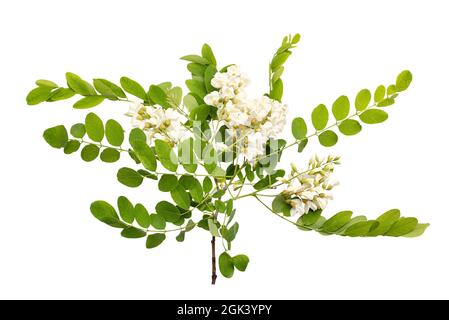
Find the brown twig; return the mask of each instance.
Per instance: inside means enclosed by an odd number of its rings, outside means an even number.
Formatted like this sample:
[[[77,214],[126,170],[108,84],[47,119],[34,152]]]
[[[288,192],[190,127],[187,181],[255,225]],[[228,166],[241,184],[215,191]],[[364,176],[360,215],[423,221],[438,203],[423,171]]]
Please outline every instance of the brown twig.
[[[216,259],[215,240],[215,236],[213,236],[211,241],[212,255],[212,285],[215,285],[217,277],[216,270]]]

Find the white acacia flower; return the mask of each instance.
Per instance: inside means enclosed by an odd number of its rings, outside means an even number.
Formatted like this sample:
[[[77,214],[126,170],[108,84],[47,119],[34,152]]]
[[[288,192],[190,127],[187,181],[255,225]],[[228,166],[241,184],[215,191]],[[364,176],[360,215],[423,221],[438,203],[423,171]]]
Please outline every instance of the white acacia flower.
[[[160,106],[148,106],[138,103],[133,103],[126,114],[132,118],[131,122],[132,126],[142,129],[147,135],[150,140],[157,139],[162,139],[174,144],[178,143],[185,135],[185,130],[182,124],[180,114],[173,109],[169,108],[165,110]]]
[[[322,210],[326,208],[328,201],[332,199],[330,192],[337,184],[329,181],[331,173],[334,171],[334,166],[339,163],[339,157],[334,157],[330,156],[326,159],[321,159],[316,156],[310,160],[308,169],[304,172],[300,173],[294,165],[292,165],[292,170],[288,179],[280,180],[283,182],[288,184],[286,189],[281,194],[285,197],[286,201],[291,207],[290,216],[307,214],[310,211]]]

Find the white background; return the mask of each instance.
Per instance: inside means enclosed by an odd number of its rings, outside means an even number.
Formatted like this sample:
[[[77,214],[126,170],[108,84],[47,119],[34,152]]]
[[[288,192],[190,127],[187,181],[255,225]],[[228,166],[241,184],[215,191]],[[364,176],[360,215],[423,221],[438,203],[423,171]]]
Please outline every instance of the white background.
[[[0,4],[1,55],[0,64],[1,111],[0,206],[0,298],[130,298],[147,299],[190,298],[270,298],[274,299],[353,298],[449,298],[449,259],[447,254],[449,215],[447,208],[447,125],[448,23],[448,1],[167,1],[7,1]],[[127,159],[116,164],[85,163],[76,155],[68,156],[46,145],[41,136],[44,129],[59,124],[69,125],[83,120],[87,111],[72,110],[71,101],[27,107],[25,97],[36,79],[45,78],[64,84],[64,72],[72,71],[87,79],[101,77],[116,81],[125,74],[147,85],[169,80],[180,85],[189,76],[179,56],[199,52],[202,44],[207,41],[214,50],[220,65],[239,63],[252,79],[251,92],[259,95],[266,91],[268,62],[284,34],[301,32],[301,42],[286,65],[284,101],[290,105],[289,117],[299,116],[308,117],[313,107],[320,103],[331,104],[341,93],[353,97],[362,88],[392,83],[402,69],[411,69],[415,78],[412,85],[389,110],[390,118],[386,123],[366,127],[356,137],[342,137],[336,147],[329,150],[312,141],[304,154],[288,153],[284,160],[304,165],[311,154],[341,154],[343,163],[335,175],[342,184],[334,191],[335,199],[326,210],[329,215],[346,208],[373,218],[391,208],[400,208],[404,214],[432,224],[423,237],[414,239],[388,238],[353,239],[302,232],[274,216],[250,198],[239,203],[237,217],[241,228],[233,247],[233,254],[245,253],[252,259],[245,274],[237,272],[231,280],[219,279],[215,288],[210,285],[210,236],[199,230],[189,233],[181,245],[171,237],[160,247],[151,251],[145,249],[144,240],[121,239],[118,231],[96,221],[89,212],[89,204],[98,198],[113,202],[121,194],[152,207],[162,198],[150,181],[135,191],[116,183],[116,169],[132,163]],[[94,110],[104,118],[114,118],[129,126],[125,104],[107,102]]]

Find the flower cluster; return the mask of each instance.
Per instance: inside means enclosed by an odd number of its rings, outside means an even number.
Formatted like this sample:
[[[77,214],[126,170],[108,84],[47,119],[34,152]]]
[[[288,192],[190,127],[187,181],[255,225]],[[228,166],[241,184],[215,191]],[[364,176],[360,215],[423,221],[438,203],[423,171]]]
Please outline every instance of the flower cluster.
[[[245,74],[241,72],[238,66],[233,65],[228,67],[226,72],[217,72],[211,82],[212,86],[219,89],[208,94],[203,100],[208,104],[217,107],[217,113],[219,121],[221,121],[229,128],[234,139],[238,150],[238,154],[241,154],[252,163],[259,156],[265,154],[265,145],[268,139],[276,137],[282,130],[286,123],[286,118],[287,106],[266,96],[256,99],[248,99],[244,89],[250,81]]]
[[[335,165],[339,164],[340,156],[328,156],[327,159],[321,159],[316,156],[309,161],[308,171],[303,172],[299,172],[293,164],[289,179],[282,179],[280,180],[288,184],[288,188],[281,193],[285,198],[287,203],[292,207],[290,213],[292,217],[297,214],[301,215],[306,214],[310,211],[323,210],[327,206],[328,202],[332,197],[329,193],[337,183],[329,181],[329,177],[334,170]]]
[[[164,109],[159,106],[146,106],[140,103],[132,103],[126,115],[132,117],[132,126],[142,129],[147,134],[150,141],[154,139],[162,139],[174,145],[184,136],[185,130],[182,124],[179,113],[175,110],[170,108],[168,109]]]

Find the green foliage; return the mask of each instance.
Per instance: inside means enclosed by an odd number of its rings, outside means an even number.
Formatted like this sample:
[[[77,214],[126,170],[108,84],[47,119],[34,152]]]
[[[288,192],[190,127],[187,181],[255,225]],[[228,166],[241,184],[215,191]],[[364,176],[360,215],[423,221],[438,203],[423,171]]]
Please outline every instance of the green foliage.
[[[135,207],[134,210],[134,214],[136,222],[143,228],[148,229],[151,224],[151,219],[149,214],[147,210],[142,204],[138,203]]]
[[[134,80],[127,77],[123,77],[120,79],[120,83],[123,89],[130,94],[135,96],[143,100],[144,101],[148,101],[148,97],[146,92],[142,86],[139,83]]]
[[[180,217],[180,212],[178,208],[172,204],[166,201],[160,201],[156,206],[156,212],[162,216],[166,221],[171,222],[177,222]]]
[[[350,103],[348,97],[343,95],[338,98],[334,103],[332,107],[332,111],[334,116],[337,121],[340,121],[344,119],[349,115],[350,107]]]
[[[270,73],[269,76],[269,80],[270,88],[269,97],[275,100],[280,101],[282,100],[283,92],[283,83],[281,77],[284,71],[284,65],[287,60],[291,54],[291,49],[295,48],[300,39],[300,34],[296,34],[292,36],[290,35],[284,38],[281,45],[276,52],[273,57],[270,63],[269,68]]]
[[[160,245],[166,239],[166,235],[161,233],[156,233],[148,236],[147,239],[146,245],[147,249],[151,249],[156,247]]]
[[[147,234],[147,232],[141,229],[136,228],[131,226],[132,227],[127,227],[122,230],[121,235],[126,238],[133,239],[142,238],[146,236]]]
[[[370,124],[374,124],[381,123],[387,120],[388,119],[388,115],[385,111],[376,109],[370,109],[359,115],[360,120],[365,123]]]
[[[59,149],[64,147],[68,141],[68,135],[67,131],[65,127],[61,125],[59,125],[45,130],[43,136],[45,140],[48,144],[54,148],[58,148]]]
[[[98,105],[102,102],[103,102],[105,98],[101,96],[88,96],[86,97],[85,97],[76,102],[73,106],[73,108],[78,109],[86,109],[94,107]]]
[[[134,220],[135,219],[134,208],[133,204],[126,197],[122,196],[120,196],[117,201],[117,205],[119,210],[120,216],[123,220],[124,221],[131,224]]]
[[[117,177],[118,181],[126,186],[134,188],[139,186],[141,185],[143,181],[143,177],[136,171],[130,168],[125,167],[118,170]]]
[[[68,72],[67,74],[66,72],[66,78],[68,87],[74,91],[76,93],[85,96],[96,96],[97,94],[94,88],[89,83],[82,79],[77,75],[73,73]]]
[[[242,272],[244,272],[246,269],[249,263],[249,258],[245,255],[242,254],[232,257],[232,261],[235,268]]]
[[[352,211],[343,211],[336,214],[327,220],[322,216],[320,211],[312,212],[300,217],[296,223],[299,228],[303,230],[314,230],[324,234],[331,234],[354,237],[364,237],[387,236],[397,237],[401,236],[406,237],[414,237],[422,235],[428,226],[428,224],[419,224],[416,218],[412,218],[400,217],[400,213],[398,209],[394,209],[386,212],[380,216],[375,220],[368,220],[363,216],[352,217]]]
[[[94,216],[96,218],[102,222],[111,226],[115,228],[122,228],[126,226],[126,225],[121,222],[114,208],[108,203],[104,201],[96,201],[92,203],[90,208],[91,212]]]
[[[307,125],[304,119],[299,117],[297,118],[295,118],[292,123],[292,134],[295,139],[299,140],[305,138],[307,134]]]
[[[174,172],[176,172],[177,168],[178,168],[177,157],[173,150],[173,149],[166,141],[162,140],[156,140],[155,143],[155,147],[156,153],[162,165],[168,170]]]
[[[81,157],[84,161],[89,162],[94,161],[98,156],[100,152],[100,148],[97,146],[93,144],[89,144],[85,146],[84,146],[81,152]]]
[[[111,163],[113,163],[119,160],[120,158],[120,152],[113,148],[107,148],[103,150],[100,155],[100,159],[104,162]]]
[[[389,85],[387,89],[384,85],[379,85],[374,92],[374,104],[370,106],[371,96],[371,92],[367,89],[363,89],[358,92],[354,102],[355,112],[350,114],[351,107],[349,98],[343,95],[336,99],[332,106],[332,112],[336,122],[329,124],[329,112],[327,108],[324,104],[320,104],[312,111],[311,118],[313,126],[317,132],[307,138],[307,123],[301,118],[295,118],[292,123],[292,133],[298,144],[298,152],[302,152],[306,146],[309,137],[316,135],[321,145],[328,147],[334,146],[338,141],[338,135],[330,128],[337,126],[339,130],[343,135],[350,136],[355,135],[362,130],[362,126],[360,122],[353,118],[358,116],[361,122],[368,124],[375,124],[385,122],[388,118],[388,113],[380,108],[384,108],[393,105],[400,89],[404,90],[408,88],[413,77],[409,71],[403,71],[398,76],[395,84]]]
[[[165,174],[163,175],[162,175],[159,181],[158,186],[159,190],[163,192],[169,192],[175,189],[178,185],[178,180],[176,176],[174,175],[169,174]]]
[[[113,146],[121,146],[124,140],[124,131],[121,125],[116,121],[111,119],[106,122],[105,131],[106,137],[108,142]]]
[[[104,126],[102,121],[97,115],[93,113],[89,113],[86,117],[85,122],[85,126],[86,132],[89,138],[93,141],[97,142],[101,142],[104,137],[105,131]]]
[[[312,123],[315,129],[318,130],[323,130],[326,126],[328,122],[329,116],[329,112],[327,108],[324,104],[319,104],[313,111],[311,116],[312,118]]]
[[[227,252],[223,252],[219,257],[219,269],[222,275],[227,278],[231,278],[233,276],[234,272],[234,266],[232,258]]]
[[[320,144],[326,147],[330,147],[336,144],[338,140],[338,137],[336,133],[331,130],[327,130],[323,132],[318,136]]]

